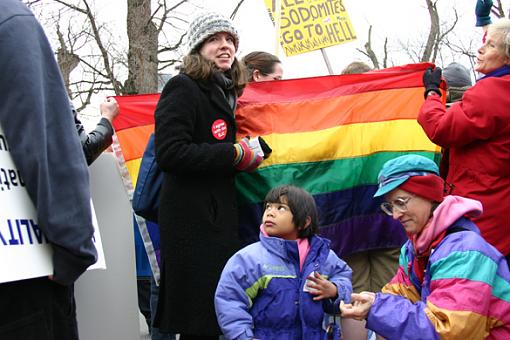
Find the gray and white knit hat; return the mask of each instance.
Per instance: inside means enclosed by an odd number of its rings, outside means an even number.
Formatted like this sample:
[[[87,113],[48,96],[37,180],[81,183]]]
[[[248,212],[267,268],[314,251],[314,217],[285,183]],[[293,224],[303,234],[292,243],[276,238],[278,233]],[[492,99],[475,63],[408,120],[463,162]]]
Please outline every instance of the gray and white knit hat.
[[[187,40],[188,54],[198,49],[207,38],[212,35],[221,32],[226,32],[231,34],[234,38],[234,43],[236,51],[237,51],[239,44],[239,36],[231,20],[218,13],[210,12],[198,16],[191,22],[187,34]]]

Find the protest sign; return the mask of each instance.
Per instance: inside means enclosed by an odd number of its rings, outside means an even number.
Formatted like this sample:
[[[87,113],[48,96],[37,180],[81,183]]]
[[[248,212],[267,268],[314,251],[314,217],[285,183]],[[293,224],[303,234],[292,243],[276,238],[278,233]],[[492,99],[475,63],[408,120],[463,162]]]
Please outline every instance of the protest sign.
[[[279,21],[280,33],[280,42],[287,56],[291,56],[355,40],[357,38],[345,7],[342,0],[280,0],[281,8]],[[276,19],[276,0],[264,0],[267,10],[274,24]]]
[[[9,145],[0,126],[0,259],[0,283],[37,277],[52,275],[53,271],[51,246],[38,224],[36,210],[26,190],[24,181],[19,171],[16,167],[9,152]],[[88,269],[105,269],[105,263],[101,240],[93,207],[91,202],[92,215],[95,230],[94,237],[95,245],[98,252],[98,262]]]

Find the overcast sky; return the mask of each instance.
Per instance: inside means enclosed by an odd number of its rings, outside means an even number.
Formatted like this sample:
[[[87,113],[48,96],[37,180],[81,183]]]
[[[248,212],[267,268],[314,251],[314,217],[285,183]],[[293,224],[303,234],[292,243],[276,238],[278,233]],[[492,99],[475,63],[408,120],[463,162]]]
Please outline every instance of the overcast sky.
[[[430,21],[424,0],[344,0],[343,2],[357,35],[357,40],[324,49],[335,73],[339,73],[349,63],[354,60],[369,61],[366,57],[355,49],[362,48],[367,40],[369,25],[373,26],[372,33],[373,47],[377,55],[381,55],[384,39],[389,38],[391,64],[398,65],[414,62],[405,54],[401,52],[401,43],[412,46],[418,42],[425,42],[430,26]],[[278,55],[284,61],[284,78],[291,78],[327,75],[328,71],[320,50],[286,58],[282,49],[277,49],[275,30],[268,14],[263,0],[245,0],[233,21],[242,36],[238,57],[255,50],[264,50]],[[452,21],[454,7],[457,11],[459,19],[455,33],[459,40],[465,42],[474,41],[474,51],[480,45],[481,29],[474,27],[475,17],[474,11],[476,0],[437,0],[441,22]],[[110,27],[118,27],[121,39],[125,37],[126,0],[96,0],[96,11]],[[229,16],[240,0],[193,0],[194,3],[199,3],[205,10],[210,9]],[[510,7],[510,0],[502,0],[506,8]],[[456,60],[465,64],[470,66],[467,60]],[[446,63],[453,61],[447,58]],[[190,13],[189,18],[194,16]]]
[[[362,49],[367,40],[369,26],[372,25],[372,40],[376,54],[381,55],[384,39],[389,38],[390,53],[392,64],[399,65],[413,62],[405,53],[401,53],[401,42],[406,45],[412,45],[416,43],[425,41],[430,27],[430,20],[424,0],[393,0],[389,1],[373,0],[344,0],[343,3],[348,13],[357,35],[357,40],[325,49],[333,70],[337,75],[348,64],[354,60],[368,61],[368,59],[355,49]],[[328,71],[320,51],[309,52],[298,56],[286,57],[281,48],[276,51],[275,30],[268,15],[263,0],[245,0],[235,19],[235,23],[241,33],[241,43],[239,52],[241,56],[253,50],[263,50],[277,54],[283,61],[285,78],[307,77],[321,75],[327,75]],[[459,40],[469,41],[475,39],[475,46],[478,47],[481,34],[481,30],[474,27],[475,19],[474,11],[476,0],[438,0],[441,22],[446,22],[453,17],[453,7],[457,10],[459,21],[456,31]],[[203,0],[205,6],[229,15],[238,1],[234,0],[211,1]],[[465,64],[470,66],[467,60],[456,60]],[[509,2],[505,1],[507,8]],[[452,59],[444,61],[449,63]]]
[[[389,39],[390,65],[401,65],[414,62],[403,50],[402,46],[412,46],[418,42],[425,42],[430,26],[430,21],[424,0],[343,0],[358,40],[326,48],[325,51],[335,74],[339,74],[346,65],[355,60],[369,62],[368,58],[356,50],[361,49],[367,40],[369,26],[372,25],[372,42],[375,53],[381,57],[385,37]],[[285,79],[327,75],[328,71],[320,50],[286,58],[281,47],[277,48],[275,29],[269,17],[263,0],[245,0],[233,21],[240,33],[241,40],[238,53],[240,57],[254,50],[262,50],[276,54],[282,59]],[[457,10],[459,18],[454,37],[464,45],[471,43],[473,52],[481,45],[481,29],[474,26],[476,18],[474,12],[476,0],[437,0],[441,23],[451,21],[453,17],[453,8]],[[111,27],[118,28],[119,39],[124,40],[127,47],[127,40],[125,31],[126,13],[126,0],[96,0],[96,10],[102,20]],[[196,0],[205,10],[210,9],[229,16],[239,0]],[[435,62],[441,67],[452,61],[459,61],[469,68],[469,59],[448,56],[443,60]],[[503,3],[507,11],[510,6],[510,0],[504,0]],[[97,103],[91,106],[89,113],[97,109]],[[194,16],[190,13],[189,18]]]

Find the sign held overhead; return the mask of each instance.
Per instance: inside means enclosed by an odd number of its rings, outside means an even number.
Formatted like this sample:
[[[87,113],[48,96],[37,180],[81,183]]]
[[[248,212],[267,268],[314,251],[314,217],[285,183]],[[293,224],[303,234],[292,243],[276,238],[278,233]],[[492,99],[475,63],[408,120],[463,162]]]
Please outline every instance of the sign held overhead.
[[[280,25],[280,42],[285,52],[286,56],[291,56],[355,40],[357,38],[342,0],[283,0],[279,1],[271,0],[264,0],[272,21],[278,20],[276,7],[278,2],[282,3],[279,21]]]

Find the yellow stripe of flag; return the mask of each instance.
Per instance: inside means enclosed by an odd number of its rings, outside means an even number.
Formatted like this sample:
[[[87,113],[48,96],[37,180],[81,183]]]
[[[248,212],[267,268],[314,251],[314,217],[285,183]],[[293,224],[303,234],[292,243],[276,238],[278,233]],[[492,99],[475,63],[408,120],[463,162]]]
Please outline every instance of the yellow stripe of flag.
[[[439,148],[429,140],[418,123],[414,120],[393,120],[371,123],[351,124],[312,132],[277,134],[268,135],[263,137],[273,150],[273,154],[261,164],[265,167],[280,164],[327,161],[340,159],[366,156],[374,153],[386,151],[407,151],[411,150],[439,152]]]

